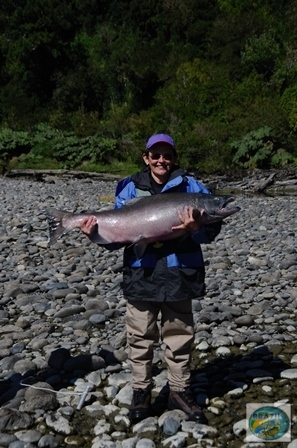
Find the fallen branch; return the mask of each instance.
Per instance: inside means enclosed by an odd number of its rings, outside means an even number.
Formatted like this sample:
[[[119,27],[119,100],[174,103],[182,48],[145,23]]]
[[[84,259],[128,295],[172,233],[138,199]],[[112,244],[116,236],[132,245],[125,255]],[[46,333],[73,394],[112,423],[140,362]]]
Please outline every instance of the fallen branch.
[[[254,193],[260,193],[264,191],[265,191],[265,189],[273,183],[274,183],[274,180],[276,173],[274,173],[270,175],[270,176],[257,186],[254,187],[253,190]]]

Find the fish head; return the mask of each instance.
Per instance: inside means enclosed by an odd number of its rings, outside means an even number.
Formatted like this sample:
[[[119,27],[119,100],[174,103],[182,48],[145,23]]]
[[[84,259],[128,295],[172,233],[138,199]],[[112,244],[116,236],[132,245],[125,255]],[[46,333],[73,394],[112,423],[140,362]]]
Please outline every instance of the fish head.
[[[230,206],[229,204],[235,201],[235,197],[230,195],[204,195],[203,201],[203,209],[202,218],[205,223],[209,223],[219,221],[223,219],[240,211],[240,207],[234,205]]]

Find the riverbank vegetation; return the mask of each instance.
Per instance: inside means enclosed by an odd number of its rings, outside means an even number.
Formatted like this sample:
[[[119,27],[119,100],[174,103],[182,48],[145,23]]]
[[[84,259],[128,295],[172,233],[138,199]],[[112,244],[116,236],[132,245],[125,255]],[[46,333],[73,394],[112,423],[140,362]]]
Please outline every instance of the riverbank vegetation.
[[[55,0],[17,0],[13,2],[2,2],[0,8],[0,152],[2,172],[15,168],[61,168],[124,172],[137,168],[145,140],[154,132],[169,132],[176,140],[181,163],[185,167],[207,173],[217,173],[239,169],[261,168],[268,169],[297,164],[297,0],[258,0],[244,2],[239,0],[121,0],[70,0],[66,2]]]

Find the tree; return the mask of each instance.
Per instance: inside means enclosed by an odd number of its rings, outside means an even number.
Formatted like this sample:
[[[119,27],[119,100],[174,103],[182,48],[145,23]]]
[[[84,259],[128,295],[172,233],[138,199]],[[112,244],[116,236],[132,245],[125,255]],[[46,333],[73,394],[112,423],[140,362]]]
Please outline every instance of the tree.
[[[58,0],[50,0],[46,2],[41,0],[16,0],[13,4],[9,2],[2,2],[0,8],[0,20],[2,32],[0,40],[1,54],[5,61],[1,71],[2,78],[6,81],[3,95],[1,100],[3,108],[10,108],[10,96],[6,93],[13,90],[17,85],[22,93],[23,102],[29,102],[33,110],[50,101],[55,84],[53,78],[54,73],[58,70],[66,70],[69,65],[69,53],[71,42],[76,32],[77,22],[75,4],[74,0],[65,3]],[[20,110],[14,106],[14,114],[22,116],[24,108],[21,104]]]

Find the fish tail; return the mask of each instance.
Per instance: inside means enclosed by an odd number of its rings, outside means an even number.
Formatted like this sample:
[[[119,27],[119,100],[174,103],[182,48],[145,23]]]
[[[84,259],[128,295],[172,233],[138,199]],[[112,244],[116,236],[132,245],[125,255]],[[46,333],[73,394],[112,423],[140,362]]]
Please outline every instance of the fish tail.
[[[55,243],[56,243],[59,238],[63,235],[69,232],[72,229],[67,229],[63,224],[63,218],[69,213],[65,211],[59,210],[53,208],[49,208],[45,210],[44,210],[49,226],[49,235],[48,246],[50,246]]]

